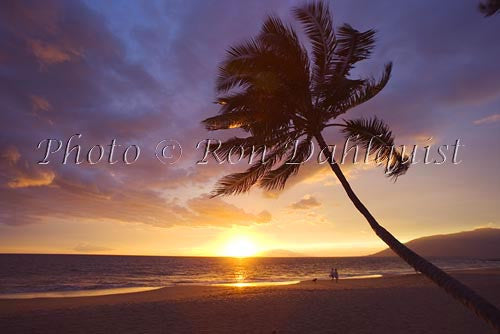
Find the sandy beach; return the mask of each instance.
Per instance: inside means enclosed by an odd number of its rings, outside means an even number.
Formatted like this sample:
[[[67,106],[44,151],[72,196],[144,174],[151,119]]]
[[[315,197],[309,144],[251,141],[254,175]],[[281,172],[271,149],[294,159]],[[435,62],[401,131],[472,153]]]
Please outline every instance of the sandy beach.
[[[487,325],[420,275],[412,275],[364,279],[340,280],[338,284],[331,281],[303,282],[294,285],[263,287],[179,286],[143,292],[90,297],[26,299],[22,300],[0,300],[0,326],[2,333],[477,333],[494,333]],[[454,275],[468,284],[495,304],[500,306],[500,270],[457,271]]]

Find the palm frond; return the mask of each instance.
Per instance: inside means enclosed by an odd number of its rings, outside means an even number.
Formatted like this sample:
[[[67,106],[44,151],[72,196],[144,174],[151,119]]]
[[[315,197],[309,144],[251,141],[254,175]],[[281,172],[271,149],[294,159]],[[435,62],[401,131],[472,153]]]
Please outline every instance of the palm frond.
[[[289,129],[304,127],[303,116],[309,109],[310,102],[309,81],[309,73],[307,53],[300,43],[296,34],[291,27],[286,27],[278,18],[270,16],[266,21],[261,32],[257,37],[228,50],[228,56],[219,69],[219,78],[217,84],[219,95],[217,101],[221,105],[220,114],[236,114],[227,117],[217,116],[208,119],[204,122],[208,130],[225,129],[239,127],[255,136],[272,137],[274,132]]]
[[[480,12],[484,14],[485,17],[491,16],[498,12],[500,9],[500,0],[486,0],[485,2],[481,2],[478,7],[479,7]]]
[[[254,164],[244,172],[235,173],[225,176],[219,180],[211,194],[212,197],[237,194],[248,192],[254,184],[255,184],[264,176],[267,171],[271,170],[274,165],[279,162],[290,149],[288,142],[280,145],[275,146],[270,154],[266,154],[265,161],[260,160]]]
[[[383,90],[390,78],[392,69],[392,62],[385,65],[384,72],[379,80],[372,79],[364,80],[361,84],[354,86],[352,90],[347,93],[344,98],[336,101],[332,100],[326,100],[326,103],[334,107],[331,111],[331,116],[336,117],[359,105],[366,102],[374,97]]]
[[[249,74],[241,73],[236,74],[230,71],[223,66],[219,66],[219,74],[216,81],[216,89],[218,93],[221,93],[229,91],[235,87],[240,87],[244,88],[248,87],[251,83],[251,78],[252,78]]]
[[[265,147],[265,162],[273,164],[286,153],[287,143],[295,141],[302,136],[302,132],[296,131],[284,131],[281,133],[276,133],[274,138],[269,138],[266,140],[253,136],[241,138],[242,137],[233,137],[228,139],[222,143],[217,151],[218,158],[227,159],[229,154],[233,148],[237,148],[241,147],[244,151],[243,158],[250,156],[254,152],[255,154],[263,152]]]
[[[270,165],[259,162],[254,164],[244,172],[235,173],[227,175],[220,179],[217,183],[214,189],[211,194],[211,197],[214,197],[224,195],[231,195],[243,193],[248,192],[253,185],[264,175],[265,171],[269,169]]]
[[[220,104],[219,114],[226,114],[244,110],[247,109],[246,107],[253,102],[256,98],[251,90],[247,89],[233,93],[220,94],[215,103]]]
[[[368,30],[364,32],[360,32],[348,24],[345,24],[339,28],[337,32],[338,39],[337,40],[337,46],[335,50],[335,57],[334,61],[335,67],[335,76],[343,77],[348,76],[354,64],[369,57],[375,45],[375,30]]]
[[[289,177],[296,174],[299,170],[303,161],[308,158],[311,153],[311,141],[309,137],[298,144],[297,147],[296,152],[290,152],[286,160],[282,164],[282,165],[275,169],[267,171],[260,181],[259,186],[267,190],[279,190],[283,189]]]
[[[263,25],[258,38],[268,48],[286,62],[288,62],[293,66],[288,67],[297,75],[297,79],[302,80],[301,84],[308,84],[309,78],[309,60],[307,52],[305,48],[300,42],[296,32],[291,26],[286,26],[277,16],[268,16]]]
[[[217,151],[217,155],[222,159],[227,159],[230,153],[233,148],[243,147],[245,149],[245,153],[244,157],[248,156],[249,153],[252,146],[263,146],[259,142],[255,137],[251,136],[252,137],[233,137],[228,139],[222,143]]]
[[[396,181],[398,177],[404,175],[410,167],[410,158],[407,156],[403,156],[400,151],[394,150],[392,153],[391,157],[386,166],[386,176]]]
[[[235,112],[213,116],[202,121],[206,128],[206,129],[211,131],[216,130],[228,129],[239,128],[249,126],[254,122],[259,121],[255,114],[252,115],[245,111],[238,111],[240,112]]]
[[[322,88],[321,96],[316,105],[323,110],[322,117],[325,122],[331,118],[335,118],[337,116],[336,111],[340,109],[345,104],[351,101],[353,93],[354,93],[362,89],[367,82],[361,79],[351,79],[344,77],[338,77],[333,80],[331,80]]]
[[[296,18],[303,26],[306,34],[311,42],[314,65],[313,70],[313,82],[317,85],[321,85],[324,81],[329,72],[335,49],[337,43],[331,15],[327,4],[323,2],[319,1],[317,2],[312,2],[301,7],[295,8],[293,11]]]
[[[255,137],[258,133],[264,138],[271,138],[285,130],[290,130],[290,116],[289,112],[291,108],[288,108],[291,102],[287,97],[277,93],[273,95],[268,96],[261,91],[257,92],[250,88],[236,93],[229,93],[219,97],[216,102],[221,106],[219,111],[219,115],[208,118],[203,121],[205,127],[209,130],[216,130],[236,128],[241,128],[247,132],[251,132]]]
[[[216,82],[216,89],[218,93],[224,93],[235,87],[244,84],[248,85],[252,77],[253,77],[264,69],[262,63],[265,58],[271,56],[265,46],[256,39],[250,39],[240,44],[232,47],[228,49],[226,58],[219,67],[219,73]]]
[[[310,99],[310,63],[307,51],[300,42],[296,32],[291,26],[286,26],[277,16],[268,16],[263,25],[258,38],[261,43],[263,43],[278,60],[278,64],[274,64],[274,71],[279,76],[281,85],[280,92],[289,94],[287,98],[290,102]]]
[[[367,148],[371,140],[372,142],[372,148],[377,149],[394,145],[394,141],[391,130],[389,128],[384,122],[376,117],[369,119],[362,119],[346,120],[341,132],[347,137],[345,138],[350,138],[358,144],[362,144],[365,149]]]
[[[383,121],[375,117],[368,119],[364,119],[346,120],[342,131],[344,135],[356,144],[363,145],[364,149],[370,151],[367,153],[376,154],[378,160],[387,162],[386,175],[395,179],[399,176],[404,174],[409,169],[409,158],[397,152],[394,148],[394,138],[390,129]]]

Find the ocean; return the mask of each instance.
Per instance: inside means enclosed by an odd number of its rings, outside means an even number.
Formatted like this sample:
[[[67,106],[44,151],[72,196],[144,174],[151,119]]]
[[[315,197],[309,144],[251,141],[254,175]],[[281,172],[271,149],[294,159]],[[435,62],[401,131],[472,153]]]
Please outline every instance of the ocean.
[[[318,257],[296,258],[243,258],[195,257],[139,256],[64,255],[0,254],[0,298],[20,298],[101,294],[116,292],[137,291],[153,288],[183,285],[243,284],[276,284],[313,279],[327,279],[331,268],[337,267],[341,279],[395,275],[415,272],[399,258],[354,257],[336,257],[332,258]],[[430,260],[445,270],[492,268],[500,268],[500,261],[494,260],[455,258],[430,258]]]

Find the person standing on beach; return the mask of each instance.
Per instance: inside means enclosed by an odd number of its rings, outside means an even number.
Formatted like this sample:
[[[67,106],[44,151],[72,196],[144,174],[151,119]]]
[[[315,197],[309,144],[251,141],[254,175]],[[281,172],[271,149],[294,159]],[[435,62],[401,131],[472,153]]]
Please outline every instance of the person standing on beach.
[[[338,283],[339,275],[337,269],[338,268],[335,268],[333,274],[333,278],[335,278],[336,282],[337,283]]]
[[[331,268],[330,275],[329,275],[333,281],[335,278],[335,269],[333,268]]]

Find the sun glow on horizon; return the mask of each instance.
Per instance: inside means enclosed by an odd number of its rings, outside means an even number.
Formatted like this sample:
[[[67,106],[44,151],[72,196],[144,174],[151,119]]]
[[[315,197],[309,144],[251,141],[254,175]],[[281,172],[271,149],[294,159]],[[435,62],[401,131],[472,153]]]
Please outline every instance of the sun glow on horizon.
[[[235,257],[248,257],[256,255],[258,251],[256,244],[248,237],[243,237],[239,236],[229,240],[227,244],[226,244],[222,253],[224,256]]]

